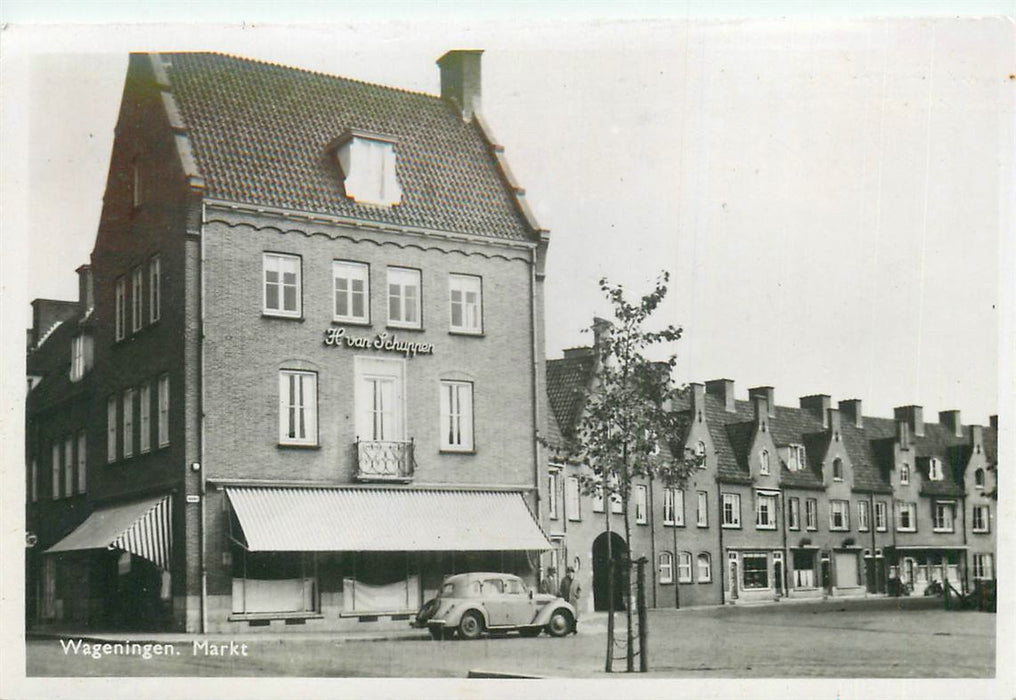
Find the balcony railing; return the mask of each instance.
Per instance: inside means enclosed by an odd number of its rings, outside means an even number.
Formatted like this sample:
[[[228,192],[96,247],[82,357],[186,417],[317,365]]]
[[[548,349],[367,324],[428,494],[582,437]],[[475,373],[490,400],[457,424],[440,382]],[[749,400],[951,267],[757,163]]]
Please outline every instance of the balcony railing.
[[[413,478],[415,467],[413,441],[371,441],[357,440],[357,479],[363,481],[409,481]]]

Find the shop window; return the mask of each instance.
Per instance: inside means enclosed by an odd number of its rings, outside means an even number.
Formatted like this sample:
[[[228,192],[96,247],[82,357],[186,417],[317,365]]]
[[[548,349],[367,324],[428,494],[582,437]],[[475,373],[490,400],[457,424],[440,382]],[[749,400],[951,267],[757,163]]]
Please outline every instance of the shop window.
[[[756,509],[756,529],[775,529],[777,522],[777,496],[769,494],[757,494]]]
[[[419,270],[405,268],[389,267],[387,271],[388,299],[388,325],[398,327],[421,328],[421,276]]]
[[[835,499],[830,501],[830,520],[829,529],[832,531],[838,531],[849,530],[850,526],[849,521],[849,502],[845,500],[837,500]]]
[[[678,552],[678,581],[682,583],[688,583],[692,582],[692,555],[688,552]]]
[[[673,583],[673,558],[670,552],[662,552],[659,556],[659,584],[669,584]]]
[[[233,556],[232,603],[232,613],[236,615],[256,615],[269,618],[272,614],[290,615],[299,613],[314,614],[318,608],[317,579],[309,574],[309,567],[302,553],[246,552],[240,551]],[[366,594],[360,600],[367,600]]]
[[[857,509],[858,531],[869,531],[870,527],[869,502],[865,501],[859,501],[857,504]]]
[[[933,530],[936,532],[954,532],[955,507],[955,502],[951,501],[935,501],[933,505]]]
[[[711,558],[709,554],[710,553],[702,552],[697,555],[697,564],[698,574],[697,579],[699,583],[711,582]]]
[[[817,530],[817,500],[810,498],[805,501],[806,509],[805,513],[806,525],[806,530]]]
[[[664,525],[684,526],[684,502],[683,489],[666,488],[664,491]]]
[[[482,283],[481,278],[469,275],[451,274],[449,278],[450,302],[450,330],[457,332],[478,334],[483,332],[482,319]]]
[[[796,497],[793,497],[788,500],[788,528],[792,530],[800,530],[800,499]]]
[[[814,588],[816,579],[815,566],[815,552],[811,550],[793,550],[794,584],[794,588]]]
[[[440,381],[441,450],[471,452],[474,448],[473,425],[473,386],[472,382],[452,381]]]
[[[697,527],[708,527],[708,494],[703,491],[697,491]]]
[[[974,505],[972,511],[972,532],[984,533],[990,531],[990,510],[988,505]]]
[[[579,478],[575,476],[568,476],[566,482],[566,507],[567,517],[569,521],[581,521],[581,510],[580,487]]]
[[[635,523],[644,525],[648,523],[648,491],[647,486],[639,484],[635,486]]]
[[[770,587],[769,580],[769,574],[768,557],[766,553],[752,552],[744,552],[741,557],[742,561],[743,585],[746,590],[766,589]]]
[[[875,503],[875,510],[876,530],[882,532],[888,531],[887,505],[883,500]]]
[[[897,504],[897,530],[904,532],[912,532],[916,531],[916,503],[905,503],[901,502]]]
[[[263,253],[263,313],[267,315],[289,317],[299,317],[301,313],[302,290],[301,285],[301,257],[294,255],[275,253]]]
[[[314,372],[284,370],[279,372],[279,443],[285,445],[316,445],[318,441],[317,418],[317,398],[316,394],[317,376]]]
[[[362,263],[343,261],[332,261],[334,302],[333,311],[333,319],[338,322],[357,323],[366,324],[370,322],[369,283],[369,265]]]
[[[548,517],[555,520],[559,518],[559,500],[560,474],[560,470],[553,470],[548,473],[547,486],[548,510]]]
[[[137,333],[143,326],[144,317],[143,313],[144,309],[143,300],[143,269],[140,267],[133,269],[132,276],[131,305],[132,309],[132,332]]]
[[[155,323],[161,318],[161,265],[160,258],[157,254],[150,259],[148,268],[149,272],[149,317],[150,323]]]

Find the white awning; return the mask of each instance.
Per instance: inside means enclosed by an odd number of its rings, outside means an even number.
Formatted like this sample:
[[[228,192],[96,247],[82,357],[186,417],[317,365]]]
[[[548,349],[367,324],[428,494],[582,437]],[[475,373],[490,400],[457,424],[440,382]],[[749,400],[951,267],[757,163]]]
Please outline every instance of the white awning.
[[[519,492],[498,491],[404,490],[377,488],[281,488],[227,487],[226,492],[240,524],[248,551],[475,551],[548,550],[552,547]]]
[[[77,528],[55,545],[47,549],[45,553],[54,553],[95,549],[119,549],[150,560],[162,569],[168,569],[172,542],[171,513],[171,496],[161,496],[153,498],[99,509],[95,511]]]

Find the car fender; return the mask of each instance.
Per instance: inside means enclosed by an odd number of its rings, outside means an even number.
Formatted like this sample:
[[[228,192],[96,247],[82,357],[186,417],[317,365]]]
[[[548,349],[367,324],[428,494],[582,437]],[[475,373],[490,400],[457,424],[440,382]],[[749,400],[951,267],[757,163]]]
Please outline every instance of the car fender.
[[[576,612],[574,607],[563,599],[558,599],[547,604],[540,610],[533,622],[534,625],[542,626],[548,624],[555,611],[560,610],[567,610],[571,615],[573,620],[576,619]]]
[[[450,614],[443,617],[445,627],[457,627],[459,624],[463,615],[467,612],[474,611],[480,614],[485,627],[489,626],[486,612],[482,607],[471,604],[461,606],[457,605]]]

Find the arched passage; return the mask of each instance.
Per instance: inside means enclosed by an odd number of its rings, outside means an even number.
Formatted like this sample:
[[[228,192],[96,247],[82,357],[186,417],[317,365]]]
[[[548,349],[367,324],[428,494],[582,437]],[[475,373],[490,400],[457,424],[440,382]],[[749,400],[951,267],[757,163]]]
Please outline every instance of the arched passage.
[[[615,562],[614,609],[619,610],[623,609],[625,580],[622,564],[628,557],[628,548],[622,537],[614,532],[603,532],[594,540],[592,551],[594,609],[599,611],[608,609],[609,591],[609,559],[612,555]],[[610,552],[608,555],[608,540],[610,544]]]

